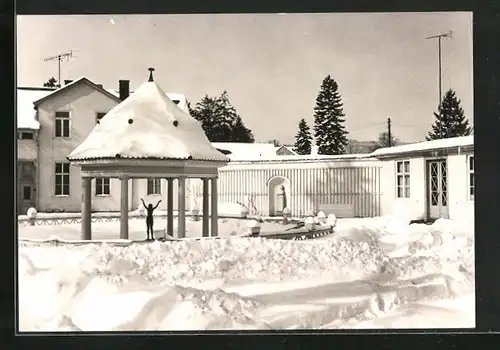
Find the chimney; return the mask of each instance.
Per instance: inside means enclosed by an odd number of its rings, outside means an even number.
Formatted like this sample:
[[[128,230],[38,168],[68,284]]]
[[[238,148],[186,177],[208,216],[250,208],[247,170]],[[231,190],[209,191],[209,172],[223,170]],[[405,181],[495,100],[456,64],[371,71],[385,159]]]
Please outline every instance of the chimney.
[[[130,81],[128,80],[119,80],[119,96],[120,100],[124,100],[129,96],[130,92]]]
[[[103,88],[103,85],[101,84],[96,84],[96,86],[100,87],[98,88]]]
[[[72,83],[73,80],[64,80],[64,85],[68,85],[68,84]]]

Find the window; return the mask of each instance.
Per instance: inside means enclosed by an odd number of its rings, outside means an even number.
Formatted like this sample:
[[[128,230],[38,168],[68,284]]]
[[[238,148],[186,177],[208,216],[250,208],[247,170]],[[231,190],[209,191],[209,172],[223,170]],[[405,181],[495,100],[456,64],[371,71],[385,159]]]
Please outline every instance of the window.
[[[108,178],[96,178],[96,194],[97,196],[110,195],[110,179]]]
[[[69,112],[56,112],[55,119],[55,136],[58,137],[70,137],[70,116]]]
[[[410,198],[410,161],[399,161],[396,163],[397,193],[397,198]]]
[[[180,100],[172,100],[177,106],[180,102]]]
[[[159,178],[155,178],[151,179],[148,179],[147,182],[147,195],[157,195],[161,194],[161,179]]]
[[[100,113],[100,112],[96,114],[96,123],[97,123],[107,114],[105,113]]]
[[[25,185],[23,188],[23,200],[29,200],[33,199],[31,197],[32,190],[30,185]]]
[[[70,163],[55,163],[55,196],[69,196],[70,192]]]
[[[30,140],[34,139],[34,135],[33,132],[25,131],[18,133],[18,139],[28,140],[32,139]]]
[[[474,167],[474,156],[469,156],[468,160],[469,180],[469,198],[472,202],[474,199],[475,190]]]

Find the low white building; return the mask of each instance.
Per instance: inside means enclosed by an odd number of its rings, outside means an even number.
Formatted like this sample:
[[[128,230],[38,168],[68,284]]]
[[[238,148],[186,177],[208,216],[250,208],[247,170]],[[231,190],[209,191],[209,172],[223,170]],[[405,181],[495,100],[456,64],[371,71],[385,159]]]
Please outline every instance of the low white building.
[[[398,212],[413,219],[433,219],[442,217],[460,220],[474,220],[474,141],[473,136],[461,137],[430,141],[376,150],[370,155],[380,160],[382,164],[381,193],[382,191],[381,214],[387,214]]]

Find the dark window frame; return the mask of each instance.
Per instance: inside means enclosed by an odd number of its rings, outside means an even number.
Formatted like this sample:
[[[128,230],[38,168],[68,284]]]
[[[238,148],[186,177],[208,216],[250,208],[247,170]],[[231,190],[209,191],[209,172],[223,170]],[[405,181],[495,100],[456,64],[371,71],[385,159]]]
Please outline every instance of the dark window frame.
[[[71,119],[70,112],[66,111],[57,111],[56,113],[55,111],[54,125],[55,137],[58,138],[70,138],[71,136]]]
[[[54,190],[55,196],[70,196],[70,163],[66,162],[55,162],[54,182],[55,188]]]

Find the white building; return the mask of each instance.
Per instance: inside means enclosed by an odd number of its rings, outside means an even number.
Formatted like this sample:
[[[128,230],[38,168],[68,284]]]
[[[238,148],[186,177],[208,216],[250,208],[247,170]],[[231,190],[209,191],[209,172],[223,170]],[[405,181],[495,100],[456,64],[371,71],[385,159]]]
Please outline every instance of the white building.
[[[329,208],[340,216],[370,217],[404,211],[413,219],[421,219],[443,217],[473,218],[474,171],[473,166],[473,136],[380,149],[370,154],[357,154],[338,156],[310,155],[301,157],[285,146],[276,147],[272,144],[213,143],[214,147],[226,153],[232,161],[219,171],[219,214],[236,214],[238,203],[253,208],[264,215],[279,215],[285,206],[289,207],[293,215],[305,215],[312,211]],[[66,157],[86,138],[100,118],[129,95],[129,82],[121,79],[118,91],[104,89],[84,77],[55,90],[43,88],[18,88],[18,117],[18,212],[23,215],[31,205],[42,212],[59,211],[77,212],[81,210],[81,177],[79,168],[69,165]],[[166,180],[157,178],[129,180],[129,210],[136,210],[142,197],[149,203],[164,199],[159,209],[166,209]],[[92,182],[92,211],[120,211],[120,183],[114,179],[99,179]],[[188,209],[199,208],[202,194],[201,183],[195,179],[188,183],[186,203]],[[179,107],[185,109],[185,97],[180,94],[167,94]],[[174,209],[177,205],[177,193],[174,193]]]
[[[403,212],[410,217],[416,219],[423,219],[443,217],[457,219],[474,220],[474,141],[473,136],[467,136],[419,143],[375,150],[371,155],[381,160],[382,164],[382,175],[381,187],[383,192],[381,207],[381,213]]]

